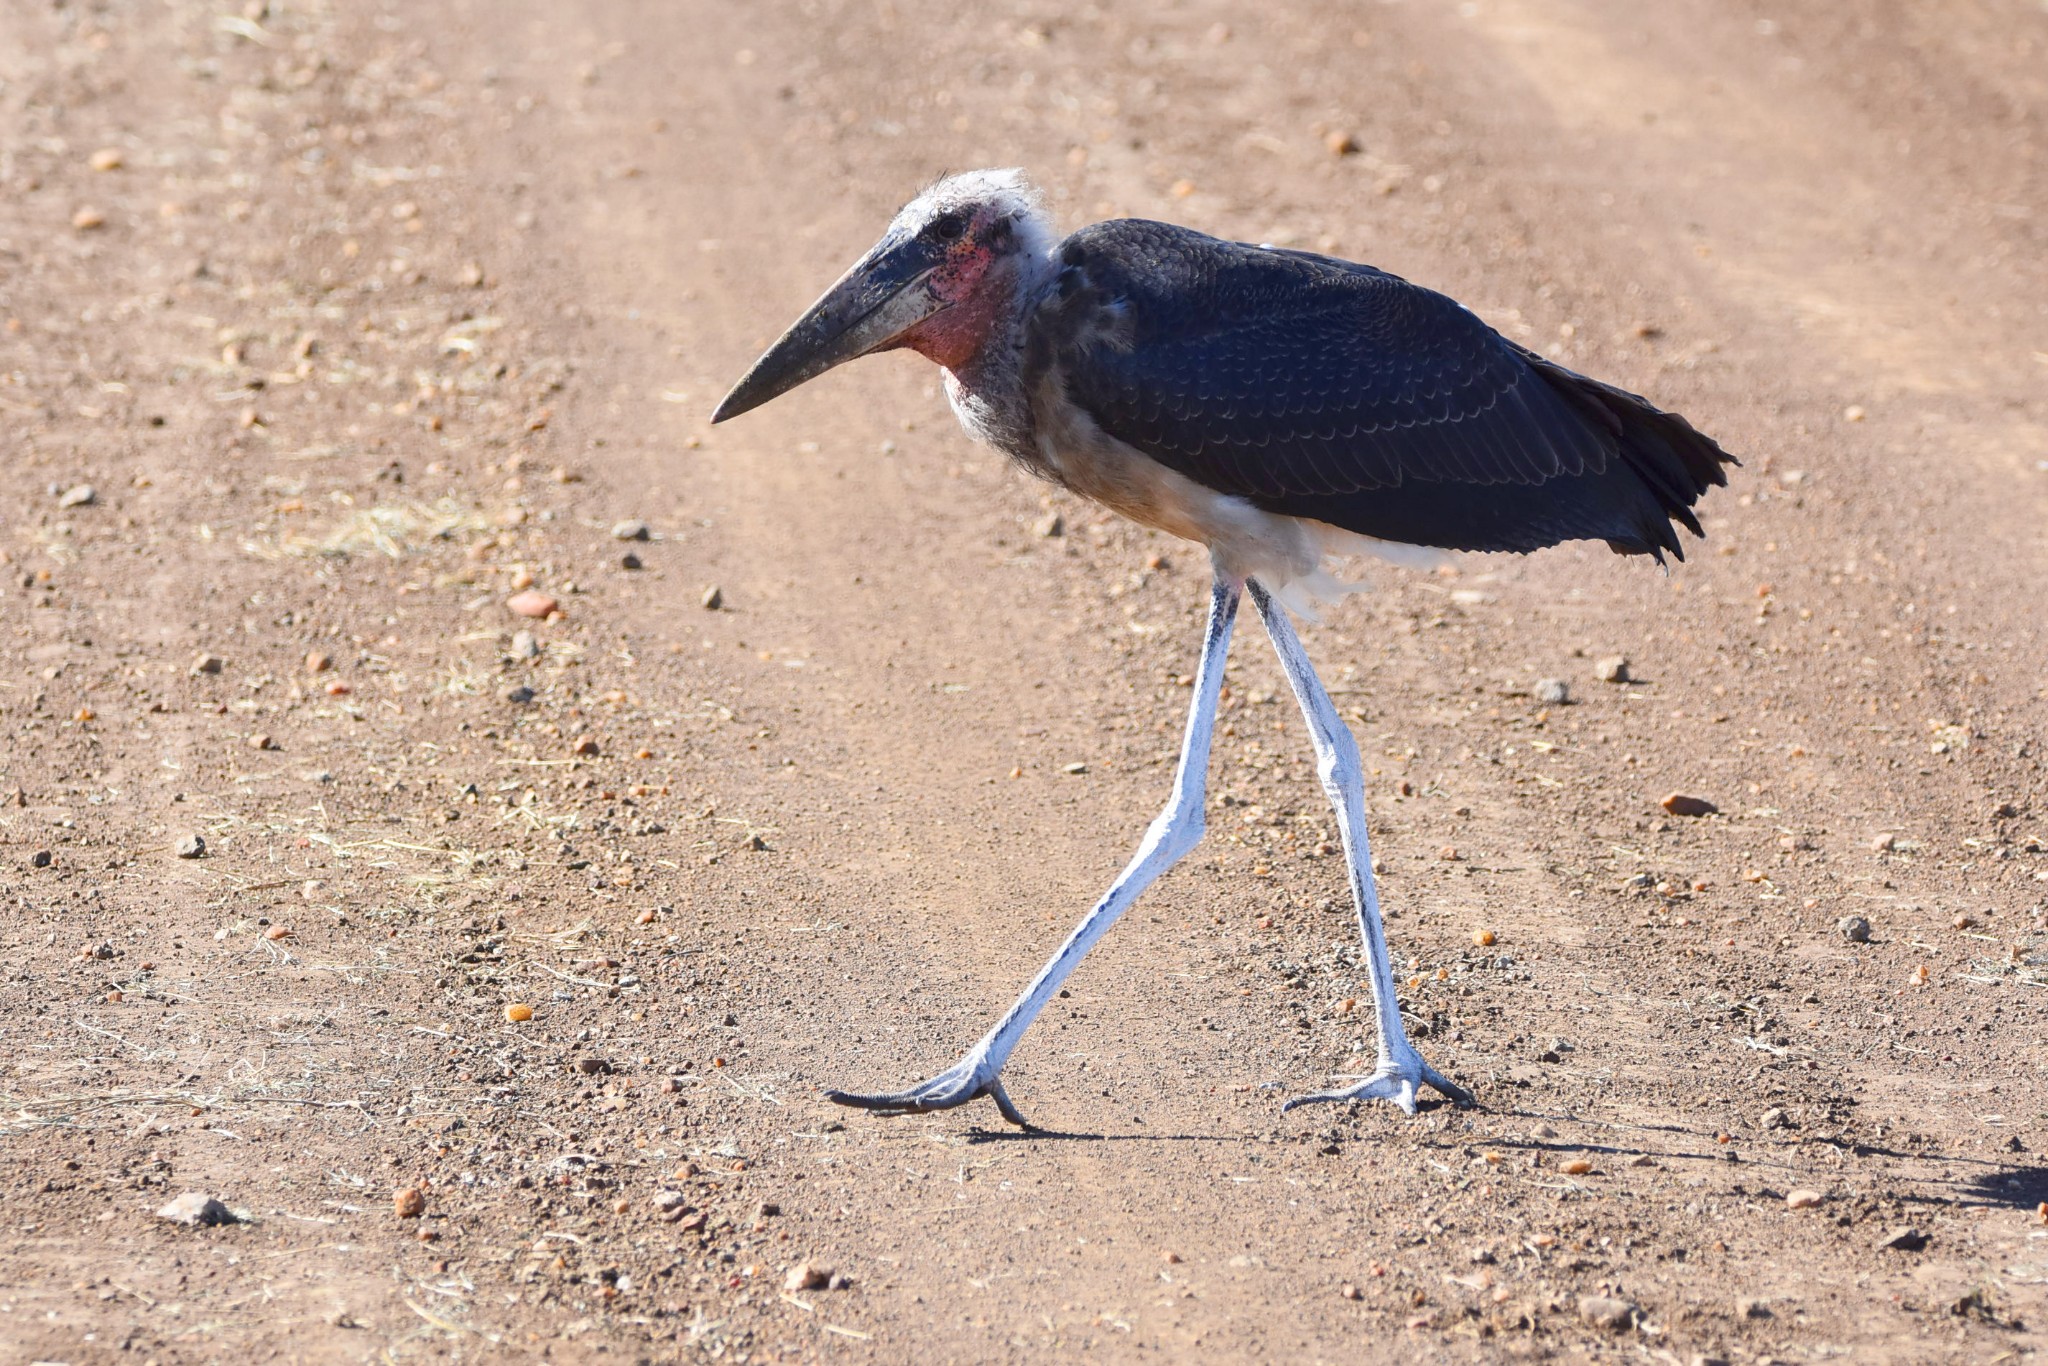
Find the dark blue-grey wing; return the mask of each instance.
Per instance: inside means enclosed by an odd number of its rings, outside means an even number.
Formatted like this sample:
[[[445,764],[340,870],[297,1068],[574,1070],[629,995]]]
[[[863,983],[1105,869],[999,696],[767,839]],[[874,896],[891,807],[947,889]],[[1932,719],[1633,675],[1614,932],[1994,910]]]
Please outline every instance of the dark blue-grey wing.
[[[1699,532],[1689,508],[1727,459],[1711,441],[1641,399],[1567,371],[1511,343],[1453,300],[1367,266],[1225,242],[1168,225],[1123,219],[1085,229],[1063,244],[1063,277],[1033,323],[1063,377],[1068,397],[1109,434],[1202,484],[1272,510],[1317,519],[1386,539],[1464,549],[1526,550],[1568,539],[1597,537],[1630,551],[1680,551],[1671,519]]]

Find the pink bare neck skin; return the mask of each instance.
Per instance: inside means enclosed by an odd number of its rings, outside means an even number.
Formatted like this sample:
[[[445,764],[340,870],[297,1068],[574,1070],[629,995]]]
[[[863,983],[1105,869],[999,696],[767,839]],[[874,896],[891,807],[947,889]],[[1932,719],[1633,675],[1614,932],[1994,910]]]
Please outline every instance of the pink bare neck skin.
[[[977,241],[967,240],[951,253],[947,262],[933,278],[933,292],[950,305],[917,325],[900,342],[957,375],[974,362],[991,338],[1014,285],[1013,272],[993,269],[996,253]]]

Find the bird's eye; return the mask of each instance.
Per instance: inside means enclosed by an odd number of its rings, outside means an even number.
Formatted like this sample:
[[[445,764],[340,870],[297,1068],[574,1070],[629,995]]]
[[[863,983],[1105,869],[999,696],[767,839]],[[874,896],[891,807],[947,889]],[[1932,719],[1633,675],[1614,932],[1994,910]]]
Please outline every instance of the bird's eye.
[[[948,212],[931,221],[927,231],[935,240],[943,242],[955,241],[963,234],[967,225],[965,215],[955,212]]]

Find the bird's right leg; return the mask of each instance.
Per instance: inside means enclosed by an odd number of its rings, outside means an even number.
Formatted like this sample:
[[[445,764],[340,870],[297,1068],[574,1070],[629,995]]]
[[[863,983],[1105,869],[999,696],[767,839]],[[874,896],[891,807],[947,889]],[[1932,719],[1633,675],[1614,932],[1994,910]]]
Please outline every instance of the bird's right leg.
[[[1426,1084],[1465,1108],[1473,1103],[1471,1095],[1428,1065],[1409,1041],[1402,1020],[1375,886],[1365,817],[1362,764],[1354,736],[1342,720],[1287,617],[1287,610],[1255,579],[1249,589],[1303,713],[1317,759],[1318,773],[1338,820],[1368,968],[1378,1039],[1378,1064],[1373,1074],[1351,1087],[1307,1095],[1287,1102],[1283,1111],[1308,1103],[1387,1098],[1414,1114],[1417,1088]]]
[[[1006,1121],[1030,1127],[1009,1099],[998,1078],[1002,1068],[1040,1012],[1084,956],[1151,883],[1199,843],[1205,827],[1204,800],[1209,757],[1223,671],[1244,582],[1219,570],[1214,580],[1205,639],[1193,689],[1194,694],[1170,801],[1149,827],[1134,857],[1002,1018],[960,1061],[930,1080],[900,1092],[864,1095],[828,1089],[824,1097],[839,1104],[891,1113],[926,1112],[955,1107],[986,1094],[994,1100]]]

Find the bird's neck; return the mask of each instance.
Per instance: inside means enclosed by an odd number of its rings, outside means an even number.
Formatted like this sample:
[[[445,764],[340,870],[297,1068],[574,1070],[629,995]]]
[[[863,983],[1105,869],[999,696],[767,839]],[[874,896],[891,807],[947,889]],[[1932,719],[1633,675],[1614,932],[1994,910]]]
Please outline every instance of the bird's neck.
[[[1051,258],[1034,255],[1020,260],[976,302],[978,313],[971,346],[963,346],[945,358],[926,352],[947,370],[947,392],[955,412],[971,436],[1012,456],[1028,461],[1035,446],[1025,360],[1026,326],[1030,310],[1054,268]]]

